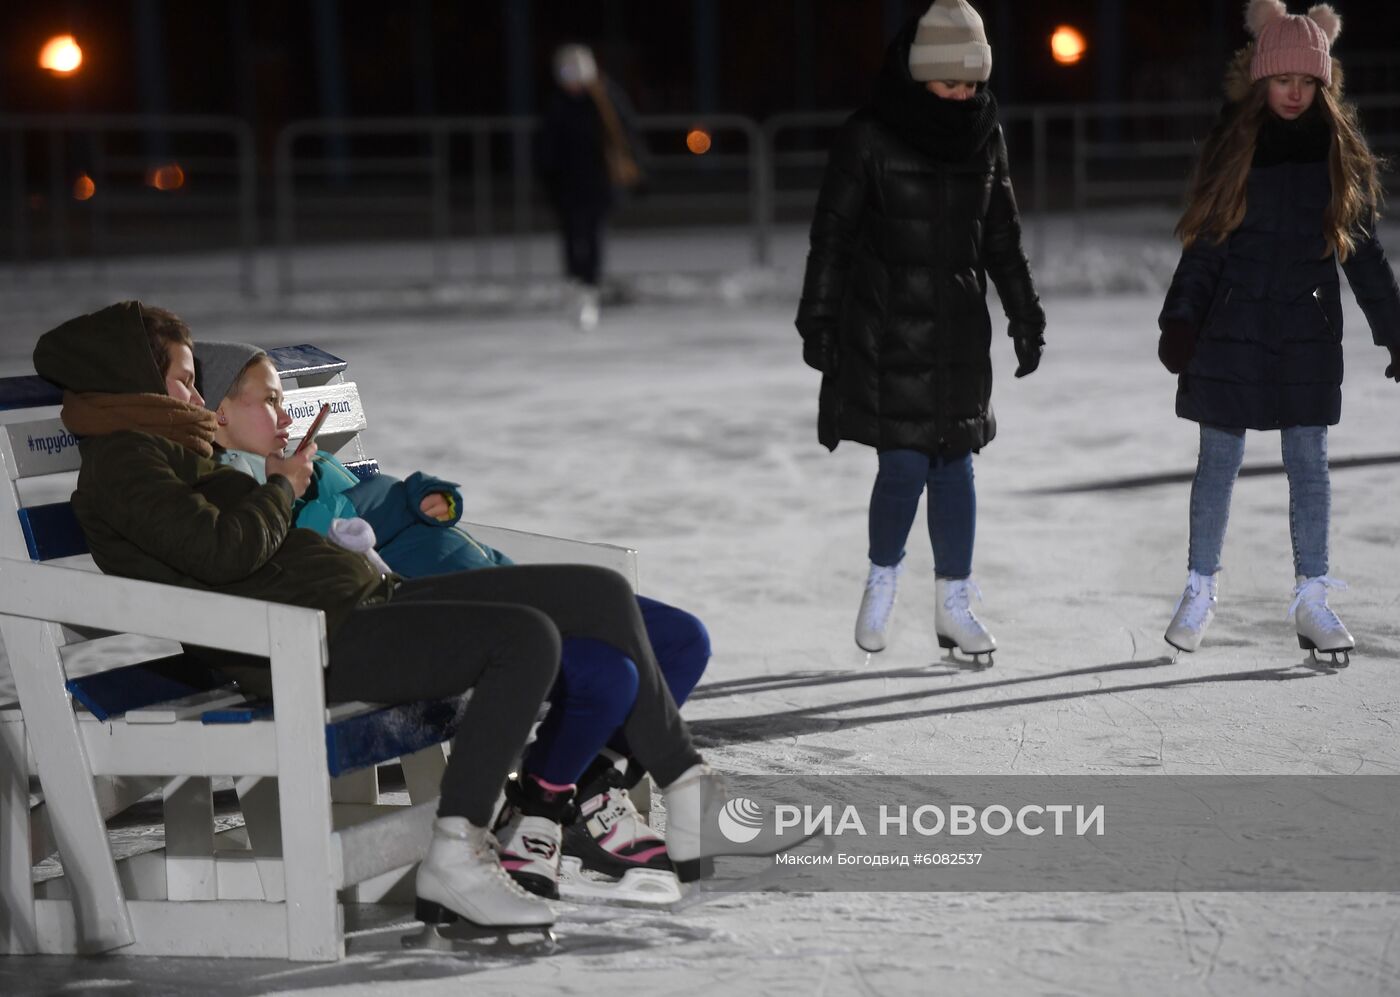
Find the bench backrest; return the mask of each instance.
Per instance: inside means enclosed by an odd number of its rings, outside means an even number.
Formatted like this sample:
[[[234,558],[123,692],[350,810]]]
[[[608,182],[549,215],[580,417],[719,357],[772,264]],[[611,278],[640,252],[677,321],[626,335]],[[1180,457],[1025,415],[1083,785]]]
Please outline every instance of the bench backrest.
[[[0,456],[8,486],[9,509],[0,502],[0,556],[46,561],[87,555],[88,547],[67,500],[79,462],[78,442],[57,417],[62,391],[40,378],[32,375],[0,379]],[[357,385],[344,379],[347,362],[313,346],[303,345],[269,350],[284,385],[285,406],[293,421],[290,431],[293,440],[303,437],[323,403],[331,404],[331,411],[318,439],[318,447],[334,454],[362,479],[378,473],[378,463],[366,456],[360,437],[367,424]]]
[[[69,502],[80,460],[76,439],[59,420],[62,391],[35,375],[0,379],[0,460],[4,481],[0,483],[0,556],[43,562],[60,561],[67,566],[94,569],[84,536]],[[227,680],[216,672],[178,659],[180,647],[170,642],[148,642],[114,655],[106,645],[88,655],[99,674],[84,676],[86,668],[68,669],[68,690],[98,718],[129,712],[222,686]],[[293,420],[290,434],[300,440],[324,402],[332,409],[318,437],[318,447],[334,453],[355,473],[364,478],[378,473],[378,463],[365,455],[360,434],[367,424],[356,384],[345,380],[346,361],[313,346],[301,345],[268,351],[284,383],[285,405]],[[52,626],[55,642],[65,649],[65,658],[83,661],[73,650],[91,638],[108,636]],[[154,652],[168,656],[151,661]]]

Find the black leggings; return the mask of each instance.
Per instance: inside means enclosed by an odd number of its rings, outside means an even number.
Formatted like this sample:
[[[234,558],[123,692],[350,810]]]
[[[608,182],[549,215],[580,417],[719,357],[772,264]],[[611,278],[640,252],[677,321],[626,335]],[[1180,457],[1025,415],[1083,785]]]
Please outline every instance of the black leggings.
[[[664,786],[701,759],[657,666],[633,592],[623,575],[592,566],[547,564],[500,567],[403,581],[389,602],[357,608],[330,641],[325,686],[328,699],[396,703],[454,695],[473,689],[442,783],[439,816],[462,816],[481,827],[489,822],[499,792],[558,670],[561,636],[593,638],[618,648],[638,665],[639,684],[636,703],[622,728],[633,756]]]
[[[602,233],[605,217],[604,210],[589,206],[561,209],[560,220],[566,271],[568,276],[592,287],[599,286],[602,266]]]

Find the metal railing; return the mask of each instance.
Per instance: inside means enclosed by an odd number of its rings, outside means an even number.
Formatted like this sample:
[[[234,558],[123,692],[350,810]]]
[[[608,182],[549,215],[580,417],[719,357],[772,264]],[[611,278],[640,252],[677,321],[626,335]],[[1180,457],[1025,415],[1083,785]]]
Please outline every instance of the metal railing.
[[[72,170],[81,167],[91,181],[96,195],[83,203],[89,217],[89,238],[93,255],[99,260],[107,256],[113,216],[123,214],[179,214],[201,209],[233,219],[238,233],[240,286],[246,295],[256,294],[255,249],[257,242],[256,157],[252,127],[238,119],[206,116],[63,115],[0,115],[0,134],[7,136],[10,209],[10,249],[14,261],[24,262],[31,258],[31,239],[28,149],[30,135],[43,135],[47,166],[42,202],[48,217],[49,256],[62,261],[69,255]],[[122,195],[121,172],[143,174],[153,156],[118,156],[111,153],[111,141],[119,135],[142,143],[154,135],[161,141],[187,136],[227,138],[233,147],[227,157],[198,157],[200,180],[222,173],[232,178],[232,193],[143,195],[141,181],[131,181],[128,192]],[[74,139],[82,139],[79,153],[70,148]],[[192,165],[191,157],[168,157]]]
[[[310,120],[291,123],[278,133],[271,162],[277,287],[284,295],[296,289],[295,261],[313,213],[353,220],[360,238],[375,215],[422,220],[431,251],[430,279],[438,285],[452,279],[452,243],[463,235],[474,237],[473,276],[491,275],[493,236],[512,240],[515,276],[529,275],[537,196],[531,151],[537,119],[500,116]],[[0,116],[0,135],[9,141],[10,257],[22,262],[32,257],[29,144],[35,134],[45,139],[46,165],[48,256],[67,260],[71,210],[89,212],[93,256],[106,254],[114,218],[203,208],[229,217],[238,226],[239,284],[246,295],[256,295],[257,163],[251,127],[240,120],[210,117]],[[1218,102],[1188,102],[1010,106],[1001,109],[1032,247],[1045,251],[1050,211],[1064,208],[1080,219],[1094,204],[1179,200],[1191,162],[1218,109]],[[752,261],[761,266],[771,262],[774,229],[781,209],[808,209],[817,191],[832,136],[849,112],[800,112],[775,115],[760,123],[736,114],[639,116],[635,124],[649,148],[644,162],[660,190],[650,211],[687,206],[708,188],[734,204],[748,231]],[[220,193],[190,197],[142,193],[117,197],[108,176],[148,161],[150,156],[109,157],[109,141],[121,134],[130,142],[151,135],[229,139],[232,153],[223,159],[202,154],[199,173],[228,176],[232,185]],[[1400,95],[1357,98],[1371,142],[1382,153],[1400,152]],[[69,204],[72,170],[81,163],[96,183],[99,195],[80,209]],[[727,140],[705,156],[688,152],[681,136],[696,126]],[[456,228],[456,198],[464,184],[468,191],[468,223]],[[728,151],[730,132],[742,139],[742,150]]]

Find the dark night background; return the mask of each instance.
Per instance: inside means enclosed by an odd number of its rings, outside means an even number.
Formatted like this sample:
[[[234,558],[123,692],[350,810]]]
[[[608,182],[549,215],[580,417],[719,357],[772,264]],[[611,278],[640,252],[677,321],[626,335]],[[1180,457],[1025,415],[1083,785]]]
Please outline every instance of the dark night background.
[[[538,231],[551,222],[539,188],[531,188],[528,136],[519,119],[542,111],[551,88],[551,55],[562,42],[592,44],[604,72],[621,84],[641,117],[649,183],[618,213],[619,226],[806,223],[831,137],[843,114],[866,100],[892,34],[930,0],[46,0],[0,0],[0,256],[15,260],[115,255],[156,248],[219,246],[371,238],[436,238]],[[978,0],[994,55],[991,85],[999,98],[1018,187],[1035,211],[1080,211],[1109,202],[1176,203],[1195,146],[1208,126],[1228,55],[1246,42],[1242,0]],[[1400,3],[1337,0],[1345,25],[1337,47],[1352,95],[1371,98],[1361,117],[1376,150],[1400,162]],[[277,144],[294,123],[328,119],[390,119],[346,137],[336,127],[298,139],[295,164],[278,167]],[[36,64],[46,39],[73,34],[84,54],[77,73],[56,77]],[[1069,67],[1053,61],[1048,40],[1058,25],[1072,25],[1088,39],[1085,57]],[[744,118],[713,126],[713,148],[703,158],[687,152],[686,129],[724,112]],[[768,207],[756,203],[758,125],[769,124]],[[156,186],[153,169],[177,161],[185,171],[175,189]],[[458,118],[440,149],[430,145],[428,119]],[[1107,101],[1169,105],[1159,111],[1094,109]],[[1032,114],[1048,122],[1041,145],[1033,136]],[[228,136],[246,133],[246,163]],[[1075,155],[1095,143],[1095,159],[1076,165]],[[211,115],[204,123],[171,122],[171,116]],[[817,111],[797,123],[777,115]],[[478,149],[469,130],[490,134]]]
[[[922,0],[401,0],[391,3],[356,0],[23,0],[0,5],[0,112],[207,113],[238,116],[270,129],[295,118],[323,116],[488,114],[535,111],[548,81],[548,55],[561,41],[580,40],[594,44],[604,69],[624,85],[642,113],[732,111],[757,117],[788,110],[852,107],[863,99],[894,27],[928,5]],[[993,85],[1004,103],[1118,99],[1159,100],[1213,96],[1225,56],[1246,40],[1237,0],[1179,0],[1169,5],[1118,0],[984,0],[980,5],[995,53]],[[1356,93],[1394,90],[1400,4],[1338,2],[1345,24],[1337,55],[1353,59],[1352,88]],[[73,78],[54,78],[35,67],[36,54],[46,38],[67,31],[78,37],[85,64]],[[1089,39],[1089,52],[1077,66],[1061,68],[1051,60],[1046,39],[1062,23],[1077,26]]]

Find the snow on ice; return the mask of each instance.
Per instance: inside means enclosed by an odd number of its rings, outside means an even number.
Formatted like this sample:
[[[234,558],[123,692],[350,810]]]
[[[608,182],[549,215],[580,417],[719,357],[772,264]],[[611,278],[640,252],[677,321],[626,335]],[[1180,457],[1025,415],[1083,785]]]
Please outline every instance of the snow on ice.
[[[1076,258],[1107,271],[1098,282],[1067,254],[1040,253],[1049,323],[1045,361],[1035,376],[1015,382],[1010,341],[994,341],[999,437],[977,458],[979,610],[1000,642],[995,668],[975,673],[947,665],[933,639],[931,559],[917,520],[888,651],[867,658],[850,636],[866,570],[864,512],[875,465],[873,451],[847,443],[830,455],[815,442],[817,374],[803,366],[792,321],[802,233],[784,233],[776,271],[722,278],[663,275],[691,253],[647,242],[656,270],[633,305],[605,310],[602,327],[585,336],[553,311],[558,292],[535,294],[528,308],[473,309],[442,292],[434,302],[380,297],[380,308],[333,309],[307,291],[285,315],[267,301],[249,309],[192,279],[170,293],[201,336],[277,345],[312,342],[348,359],[370,415],[367,447],[392,474],[423,468],[462,483],[470,519],[639,547],[643,591],[699,612],[711,629],[716,657],[686,712],[710,761],[732,772],[783,774],[1396,774],[1400,580],[1397,574],[1400,388],[1380,375],[1385,362],[1348,294],[1343,423],[1333,431],[1333,573],[1352,587],[1332,601],[1358,639],[1349,670],[1308,668],[1286,617],[1292,586],[1285,479],[1279,471],[1241,479],[1235,491],[1218,616],[1201,651],[1173,663],[1161,636],[1185,577],[1186,513],[1197,433],[1172,413],[1174,381],[1155,360],[1155,318],[1172,261],[1160,219],[1153,236],[1110,232]],[[394,926],[365,926],[339,966],[32,959],[0,960],[0,991],[16,994],[128,989],[145,994],[184,993],[195,978],[208,993],[458,994],[756,994],[1073,993],[1386,994],[1400,991],[1400,901],[1394,894],[1172,893],[728,894],[674,915],[597,907],[562,907],[560,952],[544,959],[402,953]],[[152,289],[135,268],[102,288],[63,289],[42,273],[6,275],[3,372],[24,372],[34,337],[74,308]],[[1278,435],[1250,435],[1246,462],[1279,468]],[[616,249],[619,270],[640,251],[624,238]],[[328,259],[301,261],[309,281]],[[736,237],[710,253],[733,255]]]

